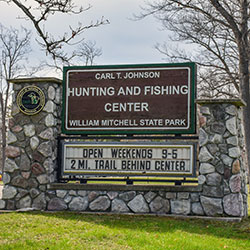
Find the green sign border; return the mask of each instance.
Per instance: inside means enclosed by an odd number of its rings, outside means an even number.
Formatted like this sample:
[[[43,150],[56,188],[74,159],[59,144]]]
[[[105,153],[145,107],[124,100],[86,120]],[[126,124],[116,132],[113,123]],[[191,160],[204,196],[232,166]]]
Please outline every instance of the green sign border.
[[[131,64],[119,65],[106,65],[84,66],[69,66],[63,67],[63,98],[62,105],[63,103],[62,112],[62,133],[68,135],[120,135],[129,134],[142,135],[173,134],[196,134],[196,107],[195,103],[196,95],[196,64],[193,62],[189,62],[187,63],[163,64],[135,64],[129,65]],[[80,69],[78,70],[87,69],[116,69],[137,68],[139,67],[143,68],[162,67],[189,67],[191,70],[191,83],[190,114],[190,128],[181,130],[182,129],[174,130],[145,130],[141,131],[135,130],[120,130],[100,131],[102,130],[96,131],[92,131],[88,130],[82,131],[83,130],[75,131],[68,130],[65,128],[66,96],[66,74],[68,70],[73,70]]]

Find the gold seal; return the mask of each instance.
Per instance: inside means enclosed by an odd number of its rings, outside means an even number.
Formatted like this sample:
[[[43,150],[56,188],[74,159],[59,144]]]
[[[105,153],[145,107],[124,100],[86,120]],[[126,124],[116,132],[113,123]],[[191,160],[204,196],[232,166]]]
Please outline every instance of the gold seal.
[[[17,105],[21,112],[27,115],[34,115],[40,112],[43,108],[45,104],[45,96],[43,91],[39,88],[35,86],[28,86],[23,88],[19,91],[19,92],[17,96]]]

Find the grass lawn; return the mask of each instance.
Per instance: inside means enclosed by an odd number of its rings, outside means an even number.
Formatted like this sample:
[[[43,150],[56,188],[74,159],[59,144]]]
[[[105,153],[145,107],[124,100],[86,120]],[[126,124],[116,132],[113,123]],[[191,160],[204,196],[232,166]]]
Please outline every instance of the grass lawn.
[[[40,212],[20,213],[0,213],[0,249],[26,250],[33,249],[61,249],[98,249],[118,250],[127,249],[164,250],[169,249],[173,250],[188,249],[192,250],[217,249],[250,249],[250,217],[241,223],[231,223],[210,221],[189,219],[185,220],[162,217],[138,216],[116,215],[89,215],[69,212],[45,213]]]
[[[166,217],[142,216],[116,215],[105,215],[85,214],[69,212],[57,212],[53,213],[45,212],[37,212],[21,213],[13,212],[0,214],[0,249],[26,250],[38,249],[45,250],[66,250],[75,249],[83,250],[87,249],[96,250],[121,250],[125,249],[136,250],[199,250],[236,249],[234,250],[250,249],[250,207],[249,209],[249,216],[240,223],[201,220],[195,219],[177,219]]]

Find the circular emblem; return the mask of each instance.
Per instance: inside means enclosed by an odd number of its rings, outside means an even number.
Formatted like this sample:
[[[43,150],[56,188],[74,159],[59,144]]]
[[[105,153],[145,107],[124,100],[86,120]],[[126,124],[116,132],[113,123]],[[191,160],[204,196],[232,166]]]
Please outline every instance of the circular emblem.
[[[40,112],[43,108],[45,104],[45,96],[42,90],[39,88],[35,86],[27,86],[20,90],[17,96],[17,105],[21,111],[22,112],[27,115],[34,115]]]

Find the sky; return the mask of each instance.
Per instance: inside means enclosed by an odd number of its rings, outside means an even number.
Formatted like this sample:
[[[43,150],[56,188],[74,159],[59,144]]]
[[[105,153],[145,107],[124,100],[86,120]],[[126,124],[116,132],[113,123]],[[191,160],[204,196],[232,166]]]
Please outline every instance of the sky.
[[[91,5],[91,9],[78,16],[73,15],[69,16],[57,15],[53,16],[46,24],[45,28],[51,32],[54,36],[62,34],[67,30],[69,25],[75,26],[79,21],[87,25],[92,21],[94,22],[103,17],[109,20],[110,24],[87,30],[83,35],[85,40],[95,41],[97,47],[102,49],[102,55],[95,60],[94,64],[99,65],[135,64],[160,63],[166,62],[162,58],[165,57],[154,48],[155,43],[162,43],[167,40],[167,33],[161,29],[161,24],[151,16],[139,21],[132,20],[133,14],[137,14],[141,11],[140,6],[144,6],[144,0],[88,0],[84,1],[78,0],[74,2],[79,5],[84,3],[84,7]],[[24,19],[17,18],[23,15],[15,5],[12,4],[0,3],[0,19],[2,24],[8,27],[11,26],[18,28],[22,25],[32,30],[34,38],[36,33],[30,22]],[[37,61],[44,57],[45,54],[37,44],[33,41],[32,46],[33,51],[31,60]]]

